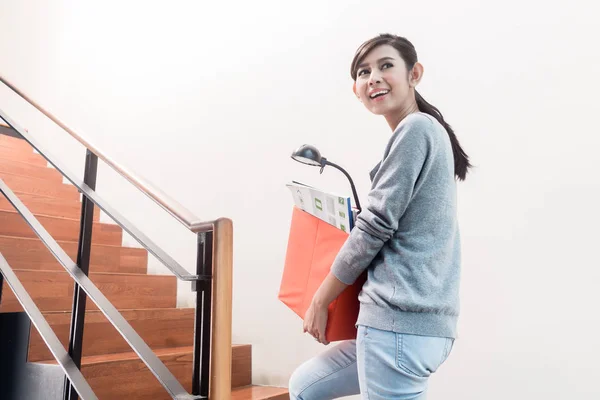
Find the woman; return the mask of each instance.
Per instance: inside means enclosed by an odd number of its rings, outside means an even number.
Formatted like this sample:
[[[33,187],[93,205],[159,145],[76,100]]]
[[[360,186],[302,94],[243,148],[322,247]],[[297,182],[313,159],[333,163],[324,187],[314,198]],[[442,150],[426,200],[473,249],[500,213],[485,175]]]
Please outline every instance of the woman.
[[[358,331],[356,340],[343,342],[301,365],[292,375],[289,386],[291,399],[306,400],[332,399],[361,393],[363,399],[425,399],[429,377],[447,359],[454,343],[459,308],[460,242],[456,205],[456,180],[464,180],[471,166],[450,126],[445,122],[440,112],[422,98],[415,88],[423,76],[423,66],[418,62],[415,48],[407,39],[385,33],[367,41],[358,49],[351,66],[355,95],[371,113],[384,116],[393,133],[384,151],[382,159],[370,173],[372,184],[368,197],[368,206],[359,214],[355,227],[334,261],[330,273],[315,294],[304,318],[304,330],[324,344],[328,344],[325,332],[328,305],[367,269],[368,277],[359,296],[360,310],[357,323]]]

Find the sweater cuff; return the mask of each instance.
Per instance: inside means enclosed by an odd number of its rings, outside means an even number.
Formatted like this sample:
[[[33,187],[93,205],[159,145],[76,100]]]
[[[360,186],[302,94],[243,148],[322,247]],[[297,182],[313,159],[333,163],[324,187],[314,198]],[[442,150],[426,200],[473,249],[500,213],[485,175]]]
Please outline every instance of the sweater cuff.
[[[331,272],[338,280],[347,285],[352,285],[360,275],[362,271],[357,271],[349,266],[349,265],[342,260],[338,258],[334,262],[331,268]]]
[[[371,234],[361,229],[358,224],[350,234],[348,239],[341,248],[330,269],[334,276],[343,283],[347,285],[352,285],[369,266],[373,259],[382,248],[384,241],[378,237]]]

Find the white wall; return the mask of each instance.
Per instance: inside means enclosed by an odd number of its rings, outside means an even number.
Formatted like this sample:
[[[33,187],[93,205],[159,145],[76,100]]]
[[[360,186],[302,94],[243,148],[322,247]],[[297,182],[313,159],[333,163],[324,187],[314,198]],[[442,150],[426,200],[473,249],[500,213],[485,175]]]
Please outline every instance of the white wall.
[[[295,366],[322,348],[301,332],[301,322],[277,300],[292,201],[283,184],[293,178],[337,191],[348,191],[344,178],[334,170],[319,171],[290,161],[289,153],[304,142],[317,145],[324,155],[348,168],[364,198],[369,186],[367,171],[377,162],[390,133],[383,121],[368,114],[352,96],[348,68],[356,46],[372,35],[388,31],[406,36],[414,42],[427,71],[420,92],[444,112],[476,167],[459,191],[464,256],[460,334],[452,357],[432,380],[430,399],[482,400],[598,398],[599,318],[597,307],[600,182],[596,157],[600,142],[597,122],[599,85],[597,39],[600,35],[591,1],[506,1],[494,4],[474,1],[317,1],[287,2],[262,0],[250,2],[105,2],[95,7],[83,2],[0,1],[0,71],[122,163],[144,176],[206,220],[222,216],[233,218],[235,231],[234,341],[253,344],[255,383],[284,385]],[[177,259],[190,268],[194,262],[194,236],[103,167],[97,188]],[[0,104],[81,175],[83,150],[0,87]],[[183,285],[180,304],[185,305],[189,288]]]

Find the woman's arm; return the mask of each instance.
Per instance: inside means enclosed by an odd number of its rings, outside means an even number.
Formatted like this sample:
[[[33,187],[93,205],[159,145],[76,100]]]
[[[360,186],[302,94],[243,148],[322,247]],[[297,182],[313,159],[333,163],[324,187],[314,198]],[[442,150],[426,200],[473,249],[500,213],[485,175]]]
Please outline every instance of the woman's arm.
[[[315,294],[313,298],[313,302],[318,306],[324,307],[328,307],[330,303],[338,297],[348,286],[342,282],[338,279],[330,272],[321,285]]]
[[[424,165],[432,148],[432,122],[426,117],[413,117],[410,121],[400,127],[391,138],[386,149],[386,153],[381,162],[380,167],[373,178],[371,191],[369,191],[367,205],[358,216],[355,226],[334,260],[331,271],[340,281],[349,285],[353,283],[368,267],[384,245],[396,232],[400,220],[413,196],[416,183],[423,171]]]

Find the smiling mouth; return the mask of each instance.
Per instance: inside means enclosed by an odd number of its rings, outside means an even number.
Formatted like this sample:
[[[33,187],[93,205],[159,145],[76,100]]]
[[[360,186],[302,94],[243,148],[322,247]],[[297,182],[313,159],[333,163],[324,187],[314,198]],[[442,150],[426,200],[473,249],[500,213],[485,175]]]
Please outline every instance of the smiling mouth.
[[[382,90],[375,92],[369,96],[371,99],[375,99],[386,95],[391,91],[388,90]]]

